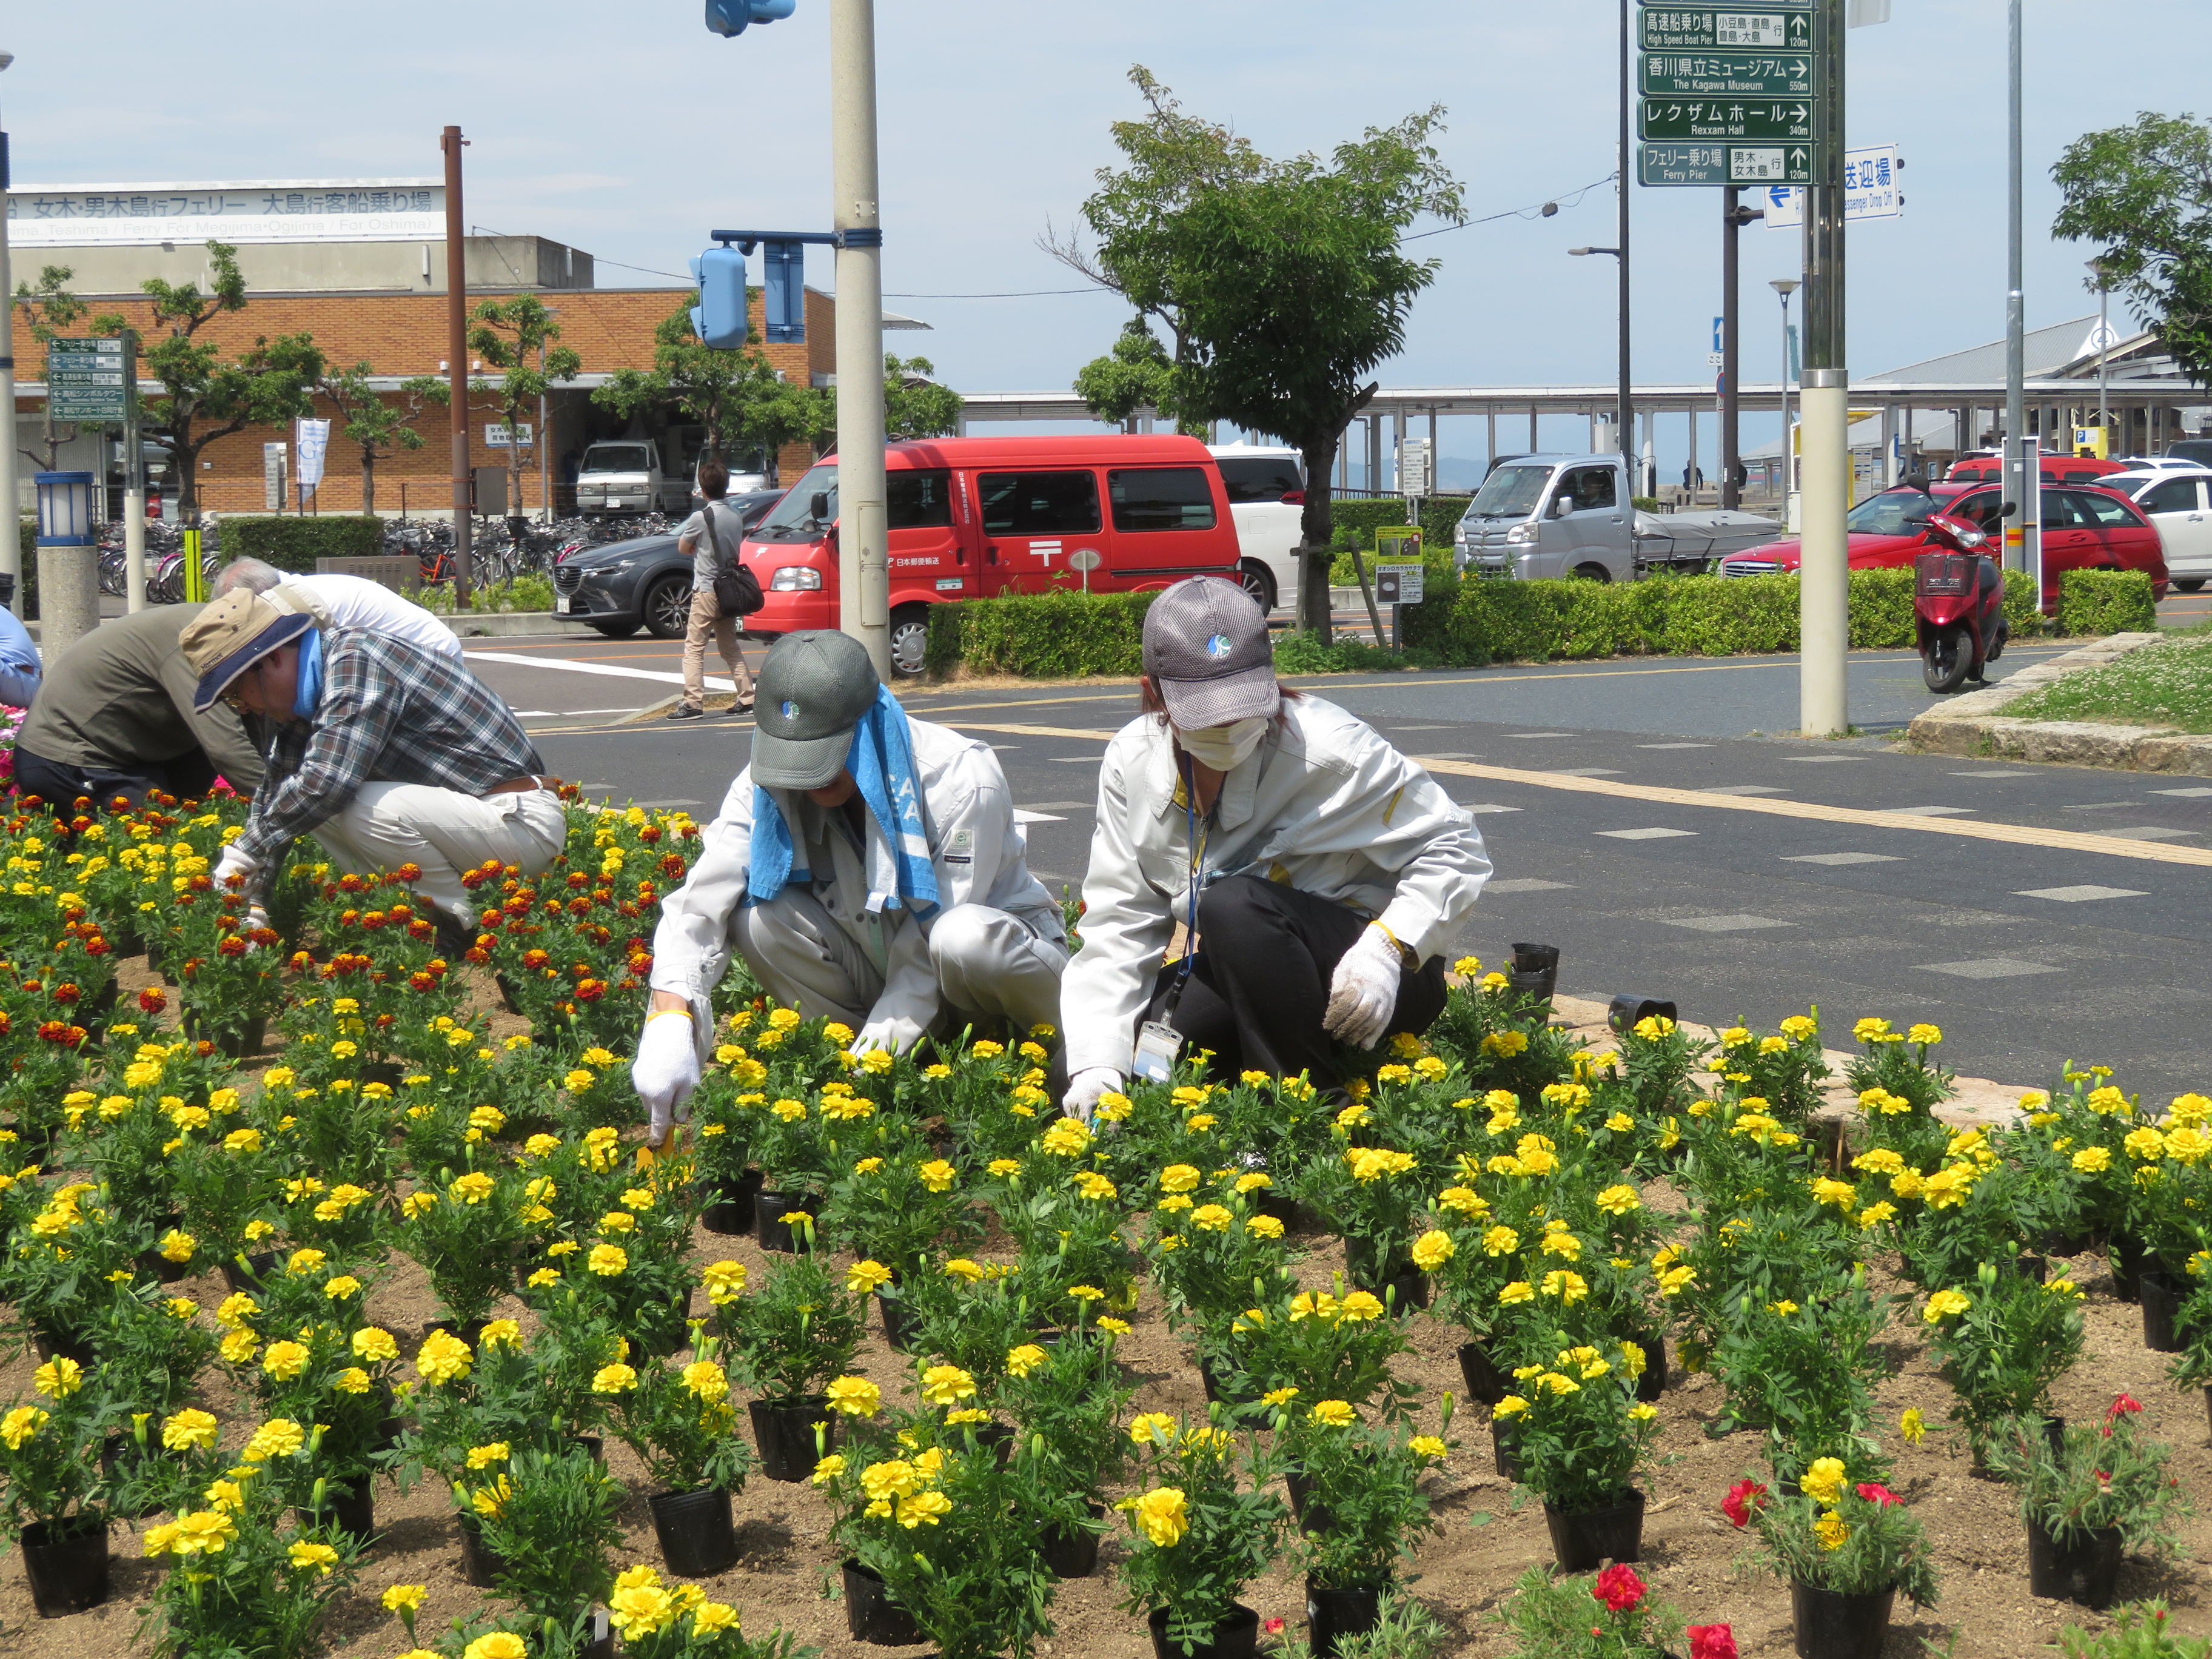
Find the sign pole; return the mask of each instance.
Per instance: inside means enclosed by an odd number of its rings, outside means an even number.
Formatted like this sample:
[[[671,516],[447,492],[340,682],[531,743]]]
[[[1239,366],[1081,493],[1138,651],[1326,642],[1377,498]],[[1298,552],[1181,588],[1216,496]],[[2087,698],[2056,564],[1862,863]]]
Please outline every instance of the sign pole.
[[[465,612],[470,604],[471,579],[471,513],[472,489],[467,398],[465,228],[462,206],[462,133],[459,125],[447,125],[441,137],[445,170],[449,405],[454,558],[454,608],[457,615]]]
[[[22,612],[21,520],[15,418],[15,378],[13,349],[13,282],[9,255],[7,195],[9,183],[7,134],[0,131],[0,415],[4,415],[4,443],[0,443],[0,507],[4,507],[8,532],[0,545],[0,572],[14,579],[17,595],[14,602],[17,613]],[[53,392],[48,385],[49,403]]]
[[[1815,0],[1812,27],[1822,96],[1817,100],[1813,181],[1807,189],[1805,218],[1805,356],[1800,386],[1802,492],[1801,574],[1801,732],[1808,736],[1841,735],[1848,730],[1848,541],[1845,520],[1850,498],[1849,404],[1845,341],[1844,173],[1844,0]]]
[[[1632,422],[1631,238],[1632,126],[1632,13],[1630,0],[1620,0],[1619,33],[1619,88],[1617,271],[1618,290],[1618,428],[1620,450],[1630,477],[1638,477]]]
[[[831,0],[831,95],[833,139],[833,227],[840,234],[836,253],[840,628],[865,644],[880,677],[890,678],[888,607],[888,533],[884,457],[885,425],[873,0]]]
[[[145,529],[146,492],[137,375],[137,331],[126,328],[123,334],[125,398],[124,431],[125,465],[124,526],[126,568],[126,612],[136,615],[146,607]]]

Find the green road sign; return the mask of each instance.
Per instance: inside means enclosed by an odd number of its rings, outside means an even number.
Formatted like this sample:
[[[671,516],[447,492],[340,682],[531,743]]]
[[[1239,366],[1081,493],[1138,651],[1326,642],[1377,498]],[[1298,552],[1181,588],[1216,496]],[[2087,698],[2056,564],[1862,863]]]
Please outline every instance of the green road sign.
[[[1816,80],[1815,59],[1809,54],[1782,52],[1687,51],[1648,52],[1640,58],[1640,89],[1645,95],[1681,98],[1748,98],[1804,99],[1814,94]]]
[[[1649,140],[1771,141],[1810,141],[1814,136],[1812,121],[1815,107],[1808,99],[1697,99],[1645,98],[1641,104],[1639,136]]]
[[[57,421],[93,423],[120,423],[125,419],[128,395],[124,343],[120,338],[58,338],[49,343],[46,374],[52,416]]]
[[[1764,144],[1646,143],[1639,146],[1638,178],[1644,185],[1680,186],[1803,185],[1811,183],[1812,145],[1808,143]]]
[[[1804,52],[1812,46],[1811,19],[1808,9],[1712,8],[1684,9],[1646,7],[1641,12],[1641,46],[1645,52],[1671,52],[1717,49],[1756,52]]]

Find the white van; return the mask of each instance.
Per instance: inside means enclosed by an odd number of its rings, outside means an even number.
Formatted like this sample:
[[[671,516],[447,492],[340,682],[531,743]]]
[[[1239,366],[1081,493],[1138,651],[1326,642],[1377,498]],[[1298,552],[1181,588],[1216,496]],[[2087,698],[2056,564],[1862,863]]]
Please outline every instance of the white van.
[[[1209,447],[1221,471],[1239,544],[1241,583],[1267,611],[1286,607],[1295,615],[1299,587],[1297,548],[1301,542],[1304,483],[1300,453],[1291,448],[1236,444]]]

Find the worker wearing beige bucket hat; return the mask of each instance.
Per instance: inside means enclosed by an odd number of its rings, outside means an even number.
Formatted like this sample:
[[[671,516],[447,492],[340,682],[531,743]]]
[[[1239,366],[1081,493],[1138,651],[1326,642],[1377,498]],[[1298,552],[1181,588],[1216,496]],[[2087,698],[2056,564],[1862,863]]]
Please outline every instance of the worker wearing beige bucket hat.
[[[453,955],[467,947],[477,917],[461,873],[493,858],[533,876],[549,865],[565,842],[565,814],[533,746],[507,705],[445,653],[404,638],[355,629],[321,630],[309,616],[283,611],[242,589],[210,602],[181,636],[185,657],[198,677],[194,704],[202,712],[224,702],[275,726],[266,775],[243,831],[225,850],[214,872],[219,883],[237,876],[256,894],[293,839],[313,832],[337,862],[359,874],[419,866],[418,892],[437,908],[441,949]]]

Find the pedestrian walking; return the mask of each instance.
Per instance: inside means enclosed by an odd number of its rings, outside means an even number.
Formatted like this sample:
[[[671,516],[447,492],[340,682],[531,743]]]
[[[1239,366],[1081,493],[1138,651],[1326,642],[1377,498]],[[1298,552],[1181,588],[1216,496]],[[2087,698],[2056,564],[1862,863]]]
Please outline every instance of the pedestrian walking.
[[[709,458],[698,469],[698,483],[704,504],[678,528],[678,550],[693,558],[693,586],[683,660],[684,690],[681,702],[666,718],[672,720],[696,720],[703,716],[705,653],[711,634],[737,690],[732,715],[750,712],[754,706],[753,682],[742,654],[737,618],[763,604],[757,582],[741,563],[742,519],[725,501],[729,476],[724,463]]]
[[[1350,713],[1277,682],[1263,612],[1234,582],[1204,576],[1179,581],[1159,596],[1144,619],[1140,715],[1112,739],[1103,763],[1079,948],[1063,980],[1068,1113],[1088,1119],[1103,1093],[1121,1089],[1130,1074],[1164,1080],[1179,1054],[1212,1051],[1212,1075],[1232,1079],[1249,1068],[1333,1088],[1345,1081],[1340,1042],[1370,1049],[1385,1034],[1424,1031],[1445,1005],[1443,953],[1491,873],[1480,830],[1424,770]],[[1178,924],[1186,929],[1182,955],[1165,961]]]

